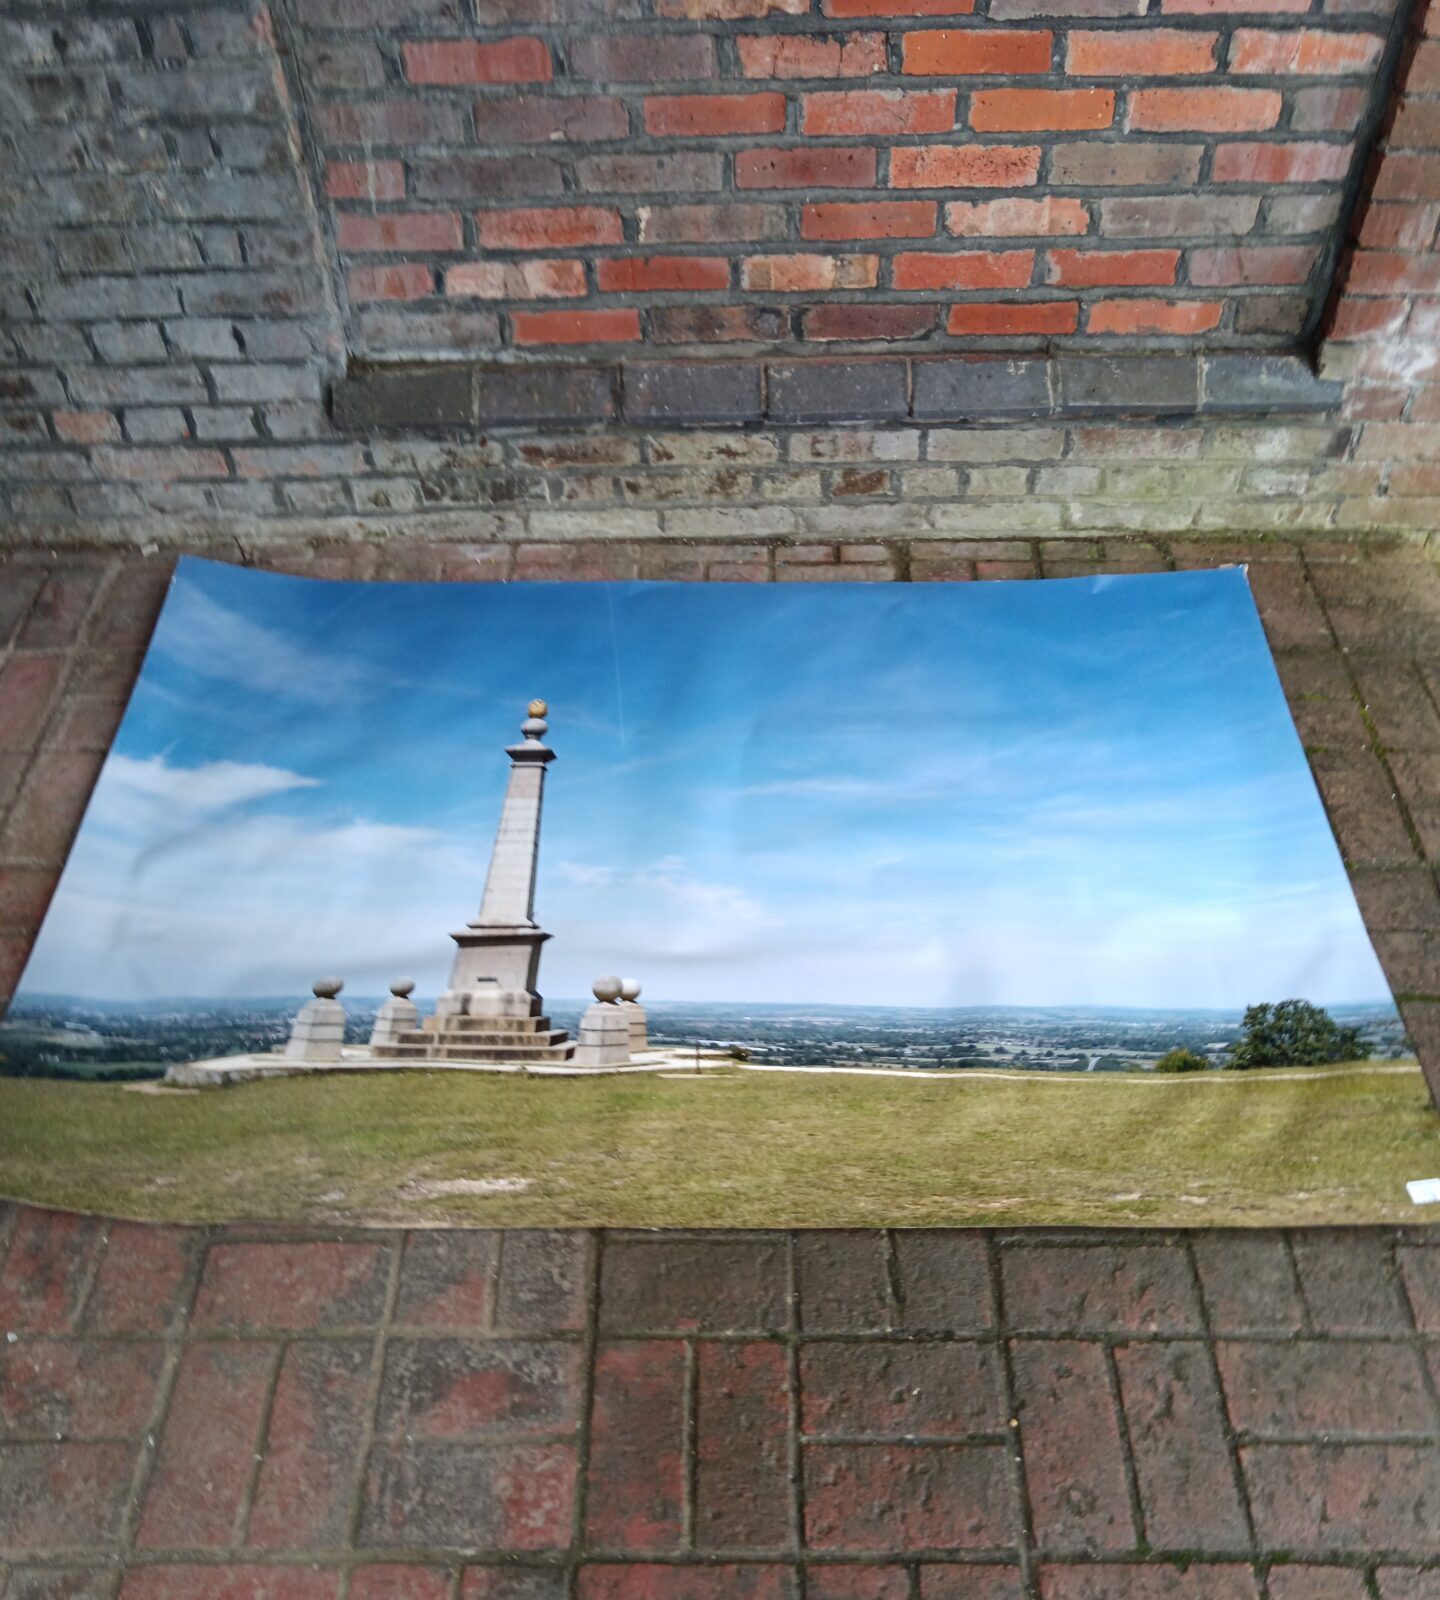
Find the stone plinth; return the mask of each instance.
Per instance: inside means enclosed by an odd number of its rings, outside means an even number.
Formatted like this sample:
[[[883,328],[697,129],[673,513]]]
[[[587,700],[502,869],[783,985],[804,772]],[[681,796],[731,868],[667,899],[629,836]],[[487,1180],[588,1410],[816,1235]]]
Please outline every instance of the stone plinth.
[[[332,1061],[340,1058],[345,1032],[345,1012],[336,997],[344,985],[338,980],[321,980],[314,985],[315,998],[303,1006],[297,1014],[284,1053],[289,1060]]]
[[[630,1025],[626,1012],[618,1002],[622,987],[619,978],[600,978],[592,985],[597,1002],[587,1008],[582,1017],[574,1059],[577,1065],[593,1067],[623,1065],[630,1061]]]
[[[409,997],[415,986],[412,980],[401,980],[391,986],[391,996],[378,1011],[370,1040],[372,1048],[396,1042],[402,1034],[417,1029],[420,1022],[418,1008]]]
[[[645,1009],[637,1002],[642,987],[635,979],[624,979],[621,984],[621,998],[619,1004],[627,1019],[629,1030],[629,1047],[632,1054],[648,1050],[648,1019]]]

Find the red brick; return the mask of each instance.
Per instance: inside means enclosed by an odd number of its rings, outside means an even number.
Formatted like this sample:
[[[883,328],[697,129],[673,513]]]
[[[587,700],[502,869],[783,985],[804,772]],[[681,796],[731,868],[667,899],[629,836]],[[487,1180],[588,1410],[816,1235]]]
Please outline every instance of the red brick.
[[[445,273],[444,290],[448,297],[517,300],[548,298],[582,297],[588,292],[583,262],[574,259],[543,258],[534,260],[510,262],[489,261],[471,262],[448,268]]]
[[[338,1600],[342,1569],[292,1565],[201,1565],[171,1564],[136,1567],[125,1575],[118,1600],[194,1600],[203,1595],[205,1600]]]
[[[1242,1448],[1241,1456],[1259,1541],[1264,1548],[1339,1553],[1397,1550],[1430,1555],[1440,1553],[1440,1459],[1431,1447],[1361,1444],[1263,1444]]]
[[[578,1330],[585,1325],[593,1275],[593,1244],[587,1236],[569,1230],[525,1229],[504,1232],[495,1311],[496,1327],[521,1332],[561,1332]]]
[[[1167,14],[1210,14],[1221,15],[1236,12],[1261,13],[1298,13],[1310,10],[1310,0],[1162,0],[1162,11]]]
[[[56,431],[63,442],[80,444],[116,442],[121,436],[119,421],[113,413],[106,411],[80,411],[58,410],[52,413]]]
[[[412,83],[449,85],[464,84],[502,84],[551,81],[553,73],[549,47],[536,37],[516,37],[488,44],[468,39],[414,42],[401,44],[405,78]]]
[[[1134,90],[1129,99],[1128,127],[1132,130],[1160,132],[1193,131],[1229,132],[1266,130],[1276,126],[1284,100],[1278,91],[1266,89],[1245,89],[1207,86],[1203,88],[1163,88]]]
[[[927,1563],[918,1569],[920,1600],[1023,1600],[1028,1592],[1016,1568],[998,1565]],[[1007,566],[1023,566],[1027,564],[999,562],[992,564]]]
[[[367,214],[340,212],[336,217],[338,243],[341,250],[360,253],[394,251],[427,253],[459,250],[463,243],[461,219],[457,213],[438,212]]]
[[[655,307],[650,313],[651,338],[657,344],[676,344],[742,342],[779,343],[788,338],[788,325],[784,313],[774,308],[739,306],[696,305]]]
[[[1440,1249],[1402,1246],[1396,1253],[1414,1313],[1416,1324],[1421,1331],[1428,1334],[1440,1334]],[[1431,495],[1440,494],[1440,485],[1424,487],[1420,492]],[[1430,470],[1440,475],[1440,466],[1434,466]]]
[[[1362,247],[1370,249],[1400,249],[1429,250],[1434,243],[1440,226],[1440,206],[1430,205],[1373,203],[1366,208],[1361,222],[1358,241]]]
[[[789,1568],[777,1565],[734,1564],[717,1566],[615,1565],[584,1565],[578,1571],[576,1594],[579,1600],[793,1600],[796,1592]]]
[[[277,1354],[275,1346],[261,1343],[225,1342],[193,1344],[186,1348],[175,1383],[140,1524],[138,1542],[142,1548],[222,1548],[232,1544],[259,1445],[265,1402]]]
[[[192,1319],[196,1329],[304,1331],[377,1322],[383,1305],[389,1252],[380,1246],[358,1242],[278,1243],[237,1243],[217,1243],[210,1252]]]
[[[581,206],[577,207],[519,209],[480,213],[476,218],[480,242],[485,248],[501,250],[529,250],[623,243],[623,231],[618,211],[605,207]]]
[[[192,1234],[184,1229],[116,1221],[109,1225],[99,1271],[86,1311],[87,1328],[102,1334],[128,1334],[166,1331],[183,1310],[191,1259]]]
[[[736,41],[744,76],[753,79],[793,78],[798,79],[861,77],[886,71],[885,35],[878,33],[856,33],[842,36],[818,35],[788,35],[740,36]]]
[[[14,656],[0,668],[0,749],[16,750],[30,748],[38,739],[51,703],[67,664],[61,656]]]
[[[483,1439],[573,1433],[580,1416],[580,1353],[574,1342],[426,1336],[419,1339],[392,1339],[388,1345],[376,1425],[378,1434],[398,1441]]]
[[[486,1328],[490,1325],[494,1275],[498,1259],[498,1242],[494,1234],[486,1231],[439,1230],[410,1233],[406,1239],[394,1319],[400,1324],[436,1328]]]
[[[36,930],[42,920],[57,882],[57,875],[48,869],[0,866],[0,926]]]
[[[14,1225],[0,1277],[0,1333],[64,1333],[75,1323],[100,1238],[100,1226],[95,1220],[68,1213],[23,1209]]]
[[[1016,1343],[1011,1350],[1025,1474],[1037,1542],[1047,1550],[1084,1553],[1131,1548],[1135,1538],[1123,1465],[1123,1450],[1103,1347],[1095,1343],[1058,1340]]]
[[[816,147],[807,149],[765,148],[741,151],[735,158],[735,184],[739,188],[867,187],[876,183],[877,154],[873,148],[849,147]]]
[[[603,259],[596,264],[597,287],[606,292],[680,291],[708,291],[728,288],[730,281],[729,262],[723,258],[679,256],[655,256]]]
[[[823,1551],[899,1552],[917,1549],[996,1549],[1015,1543],[1017,1531],[1012,1522],[1011,1497],[1002,1448],[996,1446],[808,1444],[804,1451],[806,1543],[813,1549]]]
[[[1300,88],[1293,94],[1290,127],[1294,132],[1345,131],[1353,134],[1359,126],[1369,102],[1368,94],[1362,87],[1328,86]]]
[[[1251,1568],[1237,1564],[1196,1564],[1185,1568],[1159,1563],[1144,1566],[1095,1564],[1080,1566],[1060,1566],[1048,1564],[1041,1569],[1040,1592],[1043,1600],[1258,1600],[1259,1591]]]
[[[1194,1251],[1212,1331],[1221,1334],[1250,1331],[1298,1332],[1304,1321],[1296,1274],[1283,1238],[1264,1236],[1252,1229],[1243,1236],[1202,1237],[1195,1240]]]
[[[810,1342],[802,1347],[800,1369],[804,1433],[896,1439],[910,1437],[957,1438],[1004,1429],[1007,1421],[999,1368],[994,1350],[988,1344],[953,1341],[917,1343],[856,1342]]]
[[[1377,63],[1385,43],[1376,35],[1301,28],[1282,32],[1239,27],[1233,35],[1228,65],[1231,74],[1300,75],[1338,76],[1371,72]]]
[[[1041,150],[1038,146],[970,145],[937,145],[897,148],[891,152],[891,186],[897,188],[1019,187],[1035,184],[1038,177]]]
[[[1360,295],[1394,293],[1440,294],[1440,260],[1432,256],[1408,253],[1359,250],[1352,257],[1344,280],[1346,292]]]
[[[1079,309],[1078,302],[1057,300],[1040,302],[990,302],[956,305],[951,308],[947,322],[947,331],[953,335],[971,336],[988,335],[998,336],[1073,333],[1077,325]]]
[[[1003,75],[1050,72],[1053,34],[1048,30],[1016,31],[987,28],[968,30],[915,31],[902,35],[902,72],[913,75]]]
[[[1245,1550],[1249,1532],[1236,1486],[1225,1429],[1224,1409],[1206,1345],[1198,1341],[1122,1345],[1115,1353],[1126,1429],[1135,1468],[1147,1539],[1154,1546],[1165,1549]]]
[[[578,311],[517,312],[512,315],[515,339],[520,345],[608,343],[639,340],[640,335],[639,312],[633,308],[617,309],[610,310]]]
[[[738,242],[781,240],[787,236],[786,213],[781,205],[746,204],[647,206],[640,209],[638,239],[643,244],[693,242],[731,245]]]
[[[591,1426],[586,1539],[593,1547],[638,1550],[674,1550],[682,1547],[685,1488],[684,1438],[686,1350],[680,1341],[629,1341],[601,1344],[596,1354]]]
[[[1004,132],[1038,130],[1090,130],[1110,127],[1114,119],[1115,93],[1107,89],[1046,90],[1042,89],[995,89],[980,91],[971,96],[970,125],[980,132]]]
[[[1347,296],[1341,298],[1335,308],[1328,336],[1338,340],[1361,339],[1376,335],[1397,335],[1403,327],[1411,310],[1410,301],[1401,299],[1381,300],[1365,300]]]
[[[0,1439],[8,1435],[48,1436],[56,1440],[113,1437],[139,1434],[148,1425],[155,1402],[164,1355],[163,1347],[156,1341],[61,1340],[41,1337],[0,1346]]]
[[[714,41],[703,33],[659,34],[648,28],[638,32],[603,31],[584,36],[570,45],[567,54],[571,76],[584,80],[624,83],[706,79],[715,75]]]
[[[457,1443],[416,1440],[375,1446],[370,1453],[356,1543],[365,1547],[460,1548],[518,1553],[561,1550],[569,1544],[573,1533],[576,1460],[573,1444],[509,1442]]]
[[[1312,1229],[1295,1239],[1293,1248],[1302,1291],[1314,1326],[1329,1333],[1400,1335],[1409,1327],[1400,1284],[1384,1252],[1361,1232]],[[1375,430],[1381,438],[1405,429]],[[1388,791],[1389,785],[1376,785],[1375,794]],[[1423,436],[1427,430],[1418,429],[1413,431]]]
[[[1199,1334],[1203,1329],[1186,1259],[1178,1248],[1160,1245],[1134,1245],[1122,1249],[1105,1246],[1043,1246],[1007,1248],[1001,1261],[1009,1325],[1018,1330],[1064,1333],[1130,1332]]]
[[[1373,198],[1383,199],[1440,200],[1440,157],[1387,152],[1374,179]]]
[[[400,161],[383,160],[379,161],[328,161],[325,170],[325,190],[330,199],[345,200],[390,201],[403,198],[405,191],[405,178],[403,165]]]
[[[1429,1408],[1422,1367],[1414,1349],[1406,1344],[1334,1340],[1287,1343],[1224,1341],[1215,1348],[1234,1426],[1243,1433],[1263,1437],[1379,1437],[1410,1432]]]
[[[668,18],[679,18],[691,20],[750,20],[767,17],[773,14],[798,15],[808,10],[808,0],[655,0],[657,15]]]
[[[434,270],[420,264],[406,263],[386,266],[365,266],[353,268],[347,273],[347,287],[354,300],[408,300],[426,297],[434,292]]]
[[[802,98],[801,131],[809,136],[919,134],[951,131],[955,124],[956,91],[851,90],[810,93]]]
[[[1014,288],[1027,286],[1031,281],[1035,252],[1031,250],[950,253],[902,252],[893,257],[893,286],[900,290]]]
[[[833,255],[816,253],[753,256],[742,263],[742,287],[747,290],[780,293],[814,292],[834,289],[874,288],[878,277],[878,257],[871,255]]]
[[[1088,331],[1093,333],[1132,334],[1189,335],[1209,330],[1218,325],[1223,307],[1220,302],[1141,300],[1113,300],[1094,305],[1088,310]]]
[[[1218,33],[1149,27],[1110,31],[1075,30],[1068,35],[1066,46],[1066,71],[1074,75],[1138,77],[1204,74],[1215,71],[1215,49]]]
[[[452,1593],[452,1575],[446,1568],[387,1563],[363,1566],[353,1569],[346,1600],[450,1600]]]
[[[1052,250],[1048,254],[1047,281],[1069,287],[1167,285],[1174,284],[1180,252],[1176,249],[1118,251],[1106,250]]]
[[[782,1548],[790,1541],[791,1511],[788,1457],[789,1417],[788,1354],[781,1342],[705,1342],[698,1345],[695,1426],[695,1543],[698,1548],[725,1550]]]
[[[371,1346],[369,1340],[297,1342],[288,1346],[270,1412],[263,1461],[248,1524],[247,1545],[262,1549],[333,1547],[346,1543],[369,1405]]]
[[[758,93],[745,95],[697,95],[647,98],[643,104],[646,132],[659,136],[708,136],[782,132],[785,126],[786,100],[782,94]]]
[[[911,1594],[908,1569],[898,1565],[880,1566],[825,1566],[811,1565],[806,1572],[806,1600],[910,1600]]]
[[[824,15],[838,17],[966,15],[973,13],[976,0],[821,0]]]
[[[803,332],[806,339],[820,341],[904,340],[920,337],[934,328],[937,307],[927,305],[833,304],[812,308],[803,314]]]
[[[1290,143],[1227,143],[1216,146],[1212,168],[1213,182],[1255,184],[1300,183],[1309,184],[1342,179],[1350,168],[1354,146],[1301,141]],[[1394,162],[1390,156],[1383,165],[1382,172]]]
[[[1318,257],[1318,246],[1252,247],[1248,245],[1192,250],[1189,255],[1189,281],[1199,286],[1263,285],[1301,284],[1305,282]]]
[[[802,208],[801,237],[807,240],[853,240],[908,237],[932,237],[935,229],[937,209],[933,201],[899,201],[895,202],[843,202],[808,204]]]
[[[139,1447],[136,1443],[35,1443],[0,1443],[0,1548],[42,1554],[63,1553],[116,1545]]]
[[[12,854],[58,865],[63,859],[76,832],[103,759],[100,752],[42,751],[34,760],[7,824],[7,844]],[[0,1278],[0,1327],[15,1327],[14,1323],[5,1324],[6,1281]]]
[[[338,145],[417,145],[437,143],[452,144],[461,142],[468,134],[463,106],[455,103],[408,99],[333,102],[316,107],[315,122],[321,140]]]
[[[1270,1568],[1268,1576],[1268,1600],[1369,1600],[1370,1594],[1362,1571],[1352,1568],[1286,1564]]]
[[[559,96],[543,93],[489,98],[476,101],[473,110],[476,140],[482,145],[505,145],[566,142],[585,143],[623,138],[629,133],[629,118],[622,100],[609,96]]]
[[[950,233],[961,237],[1048,236],[1086,233],[1090,218],[1089,209],[1078,200],[1047,196],[1042,199],[1009,198],[978,202],[954,202],[946,206],[946,225]]]

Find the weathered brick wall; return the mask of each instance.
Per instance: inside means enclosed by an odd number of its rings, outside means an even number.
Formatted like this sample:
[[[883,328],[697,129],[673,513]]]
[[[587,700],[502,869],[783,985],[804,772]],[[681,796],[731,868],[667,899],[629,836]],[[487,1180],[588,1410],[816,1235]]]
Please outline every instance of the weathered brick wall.
[[[451,0],[393,0],[379,8],[337,0],[298,0],[298,53],[325,168],[356,351],[377,358],[483,349],[530,357],[583,346],[829,345],[860,342],[970,348],[999,341],[1181,339],[1250,346],[1291,342],[1314,323],[1334,259],[1329,247],[1362,136],[1379,111],[1374,89],[1396,0],[1158,0],[1150,16],[1141,0],[755,0],[478,0],[479,27]]]
[[[1047,34],[1055,72],[1040,92],[1068,94],[1064,69],[1086,38],[1207,41],[1213,72],[1077,85],[1118,99],[1108,127],[1035,138],[1047,182],[1068,146],[1103,152],[1108,162],[1218,159],[1222,148],[1348,147],[1373,68],[1328,77],[1309,68],[1374,57],[1387,20],[1346,0],[1304,11],[1091,16],[1117,0],[1048,0],[1069,16],[1019,15],[1045,0],[999,0],[972,16],[933,12],[937,0],[826,0],[828,11],[732,0],[755,16],[646,18],[633,0],[478,0],[478,23],[460,0],[238,0],[224,6],[12,1],[0,13],[0,538],[134,541],[412,534],[480,540],[990,538],[1008,533],[1390,531],[1424,537],[1440,522],[1440,23],[1413,13],[1384,130],[1371,152],[1356,219],[1360,242],[1327,313],[1319,382],[1185,350],[1197,341],[1124,339],[1128,366],[1071,354],[1065,337],[985,367],[942,350],[941,307],[1067,299],[1095,308],[1163,301],[1160,286],[1046,286],[1054,253],[1180,252],[1175,271],[1194,277],[1196,258],[1320,249],[1309,283],[1318,308],[1326,246],[1318,231],[1261,246],[1279,217],[1341,202],[1335,183],[1188,184],[1188,164],[1166,190],[1119,182],[1040,198],[1047,221],[1084,210],[1084,236],[950,235],[945,216],[1033,215],[1035,194],[944,187],[880,199],[809,188],[750,190],[740,199],[597,189],[598,162],[641,173],[701,158],[729,177],[744,149],[870,150],[879,176],[898,152],[1021,139],[971,128],[977,88],[1031,92],[1029,79],[887,74],[894,82],[744,78],[741,40],[843,66],[842,34],[884,34],[889,67],[937,32],[974,41]],[[518,261],[582,262],[584,302],[536,301],[534,315],[613,305],[646,331],[689,326],[683,343],[504,350]],[[542,138],[502,151],[405,141],[320,147],[348,117],[477,115],[516,140],[593,101],[635,133]],[[388,351],[491,361],[474,377],[451,362],[416,371],[413,426],[332,417],[329,397],[347,369]],[[1148,93],[1220,91],[1281,99],[1275,126],[1239,135],[1127,128]],[[517,253],[476,243],[481,218],[589,209],[621,215],[624,243]],[[654,105],[700,95],[718,105],[779,95],[792,133],[717,137],[651,133]],[[860,111],[955,101],[951,136],[798,132],[835,95],[865,95]],[[892,275],[906,256],[992,262],[1030,252],[1033,287],[893,291]],[[809,206],[931,206],[933,240],[802,238]],[[766,258],[874,257],[876,288],[747,291],[742,279]],[[601,289],[598,274],[661,255],[727,262],[726,290]],[[935,347],[902,340],[806,341],[820,316],[886,316],[892,307],[933,311]],[[582,82],[570,69],[587,58],[666,62],[677,41],[735,79]],[[1295,285],[1214,286],[1227,339],[1246,316],[1301,313]],[[455,217],[464,250],[384,249],[386,217]],[[545,84],[410,84],[406,63],[460,60],[466,72],[541,71]],[[353,273],[429,274],[427,299],[356,301]],[[713,339],[768,306],[791,328],[792,345]],[[481,402],[467,424],[424,425],[446,393]],[[1182,220],[1254,213],[1245,245]],[[473,199],[415,191],[442,169],[486,190]],[[342,195],[357,165],[392,197],[368,205]],[[1284,69],[1222,85],[1220,65],[1264,58]],[[687,415],[654,398],[688,389],[726,404]],[[446,296],[442,268],[503,292]],[[1308,129],[1321,105],[1348,109],[1345,128]],[[1191,233],[1119,238],[1117,221]],[[714,229],[716,239],[655,238],[659,227]]]

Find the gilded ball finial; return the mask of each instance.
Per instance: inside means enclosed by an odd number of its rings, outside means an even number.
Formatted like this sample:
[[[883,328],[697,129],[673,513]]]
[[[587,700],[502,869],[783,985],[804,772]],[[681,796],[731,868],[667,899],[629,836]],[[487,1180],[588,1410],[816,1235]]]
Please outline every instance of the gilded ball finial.
[[[527,709],[529,717],[544,717],[548,712],[548,706],[545,700],[537,698],[530,701]]]

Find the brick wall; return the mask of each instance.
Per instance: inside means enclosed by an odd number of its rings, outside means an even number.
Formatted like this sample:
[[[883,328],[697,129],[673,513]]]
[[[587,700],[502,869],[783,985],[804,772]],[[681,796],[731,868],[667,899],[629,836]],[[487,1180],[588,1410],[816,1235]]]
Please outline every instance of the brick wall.
[[[1124,1],[1006,0],[966,15],[904,0],[727,0],[724,18],[701,0],[576,0],[326,0],[90,8],[48,0],[0,18],[0,539],[82,542],[405,535],[481,540],[993,538],[1007,534],[1389,532],[1426,538],[1440,517],[1440,23],[1422,7],[1394,24],[1359,0],[1249,0],[1264,11],[1229,12],[1203,0]],[[1075,303],[1081,329],[1112,309],[1205,300],[1221,307],[1218,327],[1191,337],[1054,335],[989,361],[967,354],[995,342],[946,332],[952,308]],[[1214,182],[1226,148],[1287,164],[1297,145],[1347,152],[1354,143],[1356,248],[1333,277],[1316,380],[1295,358],[1253,358],[1321,313],[1338,231],[1278,232],[1346,206],[1342,180]],[[896,190],[896,166],[969,146],[1040,149],[1035,184]],[[985,94],[1083,94],[1107,108],[1105,127],[978,131]],[[714,172],[727,184],[858,149],[866,185],[692,191],[677,179],[647,194],[640,175]],[[805,237],[819,215],[853,225],[855,205],[931,212],[930,237]],[[645,334],[643,345],[501,344],[585,310]],[[1265,128],[1142,129],[1158,106],[1266,107]],[[1136,255],[1175,257],[1171,285],[1049,282]],[[542,249],[532,228],[577,211],[621,219],[609,242]],[[1028,286],[895,289],[895,273],[1008,272],[1024,256]],[[959,50],[1031,50],[1040,73],[956,71]],[[670,288],[656,257],[722,263],[728,288]],[[694,99],[723,116],[785,115],[783,131],[696,132]],[[1310,261],[1306,286],[1253,279],[1276,250]],[[828,79],[858,59],[846,39],[883,36],[882,73]],[[1138,41],[1163,77],[1103,73]],[[1395,86],[1382,127],[1367,134],[1365,95],[1387,77]],[[423,298],[356,298],[361,286],[428,285]],[[777,288],[833,260],[836,286]],[[897,313],[930,317],[927,339],[895,338]],[[815,340],[815,329],[857,318],[867,337]],[[1104,162],[1084,183],[1057,184],[1067,161]],[[1011,235],[1003,227],[1057,228],[1082,219],[1086,233]],[[1198,285],[1223,260],[1248,281]],[[431,362],[385,378],[382,355]],[[515,298],[567,280],[585,294]],[[681,52],[714,76],[679,77]],[[763,57],[785,76],[745,76]],[[926,132],[889,131],[913,112]]]
[[[1373,128],[1393,0],[1155,0],[1031,0],[792,0],[480,0],[478,29],[450,0],[391,0],[382,13],[341,0],[298,0],[298,52],[333,212],[355,350],[369,357],[501,350],[521,359],[584,347],[826,346],[859,342],[962,349],[999,342],[1177,340],[1252,346],[1292,342],[1314,324],[1333,263],[1332,239],[1361,141]]]

